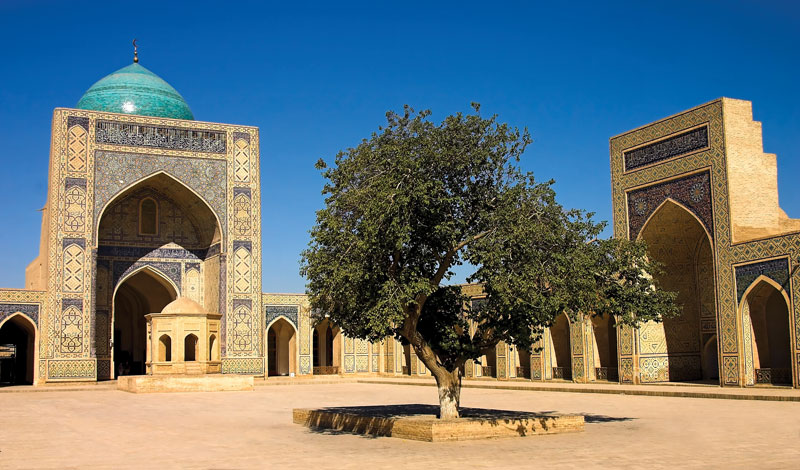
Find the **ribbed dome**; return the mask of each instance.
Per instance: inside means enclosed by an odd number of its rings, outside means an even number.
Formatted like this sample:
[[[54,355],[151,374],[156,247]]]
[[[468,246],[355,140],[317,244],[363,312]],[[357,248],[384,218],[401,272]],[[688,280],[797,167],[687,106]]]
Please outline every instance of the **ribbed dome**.
[[[77,108],[82,109],[149,116],[193,120],[194,117],[188,105],[180,94],[165,81],[138,63],[133,63],[103,78],[90,87],[78,102]]]
[[[161,313],[166,314],[178,314],[207,313],[201,305],[191,299],[184,297],[178,297],[178,298],[165,306]]]

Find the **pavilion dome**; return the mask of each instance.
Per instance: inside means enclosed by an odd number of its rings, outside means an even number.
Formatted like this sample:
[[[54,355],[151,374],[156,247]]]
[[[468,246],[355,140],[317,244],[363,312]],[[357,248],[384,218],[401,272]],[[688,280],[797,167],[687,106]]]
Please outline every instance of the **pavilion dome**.
[[[166,314],[184,314],[203,313],[207,313],[201,305],[191,299],[184,297],[178,297],[178,298],[165,306],[161,313]]]
[[[79,101],[76,107],[80,109],[188,120],[193,120],[194,116],[185,100],[171,85],[149,70],[135,62],[99,80],[86,91]]]

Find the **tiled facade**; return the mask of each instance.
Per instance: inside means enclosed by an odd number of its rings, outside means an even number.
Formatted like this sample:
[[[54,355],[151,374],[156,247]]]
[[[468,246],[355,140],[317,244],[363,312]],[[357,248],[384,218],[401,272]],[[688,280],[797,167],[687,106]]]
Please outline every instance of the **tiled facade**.
[[[222,373],[268,375],[272,370],[302,375],[315,373],[425,375],[429,373],[413,351],[391,338],[375,344],[326,332],[313,323],[306,295],[262,293],[259,151],[259,132],[252,127],[64,108],[54,111],[48,189],[40,254],[26,272],[26,290],[0,290],[0,325],[14,315],[35,326],[35,382],[104,380],[113,377],[115,297],[120,286],[144,269],[160,278],[170,290],[221,314],[221,359]],[[749,102],[721,99],[610,139],[615,237],[646,238],[655,257],[663,256],[695,274],[670,279],[667,287],[690,292],[694,299],[680,320],[618,329],[610,319],[558,320],[531,352],[502,343],[477,361],[467,361],[463,373],[467,379],[484,378],[590,382],[600,380],[639,383],[700,379],[718,375],[721,386],[744,386],[756,383],[766,374],[781,375],[786,368],[763,368],[766,356],[755,337],[763,333],[750,309],[762,285],[770,285],[786,299],[790,347],[789,380],[796,388],[800,366],[800,305],[796,305],[800,227],[780,213],[774,221],[749,217],[749,211],[777,201],[777,186],[746,177],[753,169],[742,163],[752,153],[771,162],[760,150],[760,128],[753,124]],[[151,232],[142,228],[141,204],[147,198],[158,215]],[[736,191],[752,192],[761,183],[764,198],[750,203],[731,196]],[[463,291],[478,303],[483,294],[480,285],[466,285]],[[660,217],[681,230],[660,228],[652,220]],[[270,349],[270,333],[279,341],[280,353]],[[289,365],[279,369],[269,362],[280,358]]]

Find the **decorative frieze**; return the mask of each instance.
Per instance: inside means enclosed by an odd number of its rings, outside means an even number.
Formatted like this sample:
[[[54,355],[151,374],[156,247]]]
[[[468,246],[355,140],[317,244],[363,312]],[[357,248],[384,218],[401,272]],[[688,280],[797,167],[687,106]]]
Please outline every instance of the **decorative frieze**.
[[[225,132],[197,129],[186,129],[126,123],[110,121],[97,121],[96,126],[95,141],[100,144],[105,144],[138,147],[148,147],[164,149],[203,152],[222,154],[226,152],[226,144],[227,140]]]
[[[653,143],[623,152],[625,167],[625,171],[629,171],[692,152],[708,148],[709,144],[708,133],[708,126],[702,126]]]
[[[667,199],[671,199],[685,206],[698,217],[712,237],[714,232],[710,177],[708,171],[633,190],[628,193],[629,236],[631,240],[636,239],[640,231],[649,218],[661,205]]]

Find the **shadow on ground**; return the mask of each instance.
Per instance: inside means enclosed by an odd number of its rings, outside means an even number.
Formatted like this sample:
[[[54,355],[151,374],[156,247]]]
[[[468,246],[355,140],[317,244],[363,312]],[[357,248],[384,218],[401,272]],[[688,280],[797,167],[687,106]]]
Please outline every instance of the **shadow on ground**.
[[[438,417],[439,407],[434,405],[418,404],[402,404],[398,405],[329,407],[311,410],[307,424],[311,432],[328,435],[357,434],[370,439],[383,436],[391,436],[395,421],[409,419],[432,420]],[[461,419],[481,421],[490,426],[499,426],[505,424],[518,423],[523,420],[537,420],[543,422],[550,418],[558,417],[564,414],[552,410],[539,412],[461,407]],[[608,423],[630,421],[635,418],[580,413],[586,423]],[[520,435],[526,435],[522,429],[520,425]]]

